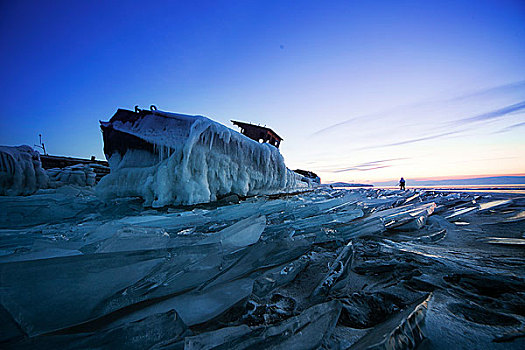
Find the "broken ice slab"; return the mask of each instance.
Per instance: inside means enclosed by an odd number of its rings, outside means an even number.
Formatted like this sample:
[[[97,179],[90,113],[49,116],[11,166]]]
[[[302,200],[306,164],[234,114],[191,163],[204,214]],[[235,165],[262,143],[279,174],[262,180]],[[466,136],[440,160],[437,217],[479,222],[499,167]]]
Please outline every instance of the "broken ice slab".
[[[210,235],[201,242],[204,243],[211,243],[220,242],[225,250],[236,249],[256,243],[259,239],[266,226],[266,217],[264,216],[253,216],[240,221],[216,233]]]
[[[305,269],[309,262],[309,255],[304,255],[297,259],[284,265],[268,271],[255,280],[253,292],[256,296],[263,297],[269,294],[271,291],[292,281],[296,278],[299,273]]]
[[[220,273],[224,264],[221,244],[206,244],[208,245],[182,246],[166,250],[169,255],[157,264],[149,273],[145,274],[143,278],[121,290],[114,293],[99,303],[98,308],[101,312],[106,313],[148,300],[163,298],[187,292],[201,285]]]
[[[416,242],[427,243],[435,243],[440,241],[446,237],[446,233],[447,233],[446,229],[444,229],[430,234],[417,237],[414,241]]]
[[[228,345],[238,338],[251,332],[251,328],[245,325],[237,326],[222,328],[217,330],[204,333],[194,336],[186,337],[184,340],[184,350],[204,350],[220,348],[228,348]]]
[[[386,228],[402,231],[411,231],[418,230],[426,224],[426,219],[433,213],[436,207],[435,203],[431,202],[426,204],[418,205],[410,205],[374,213],[370,216],[373,217],[378,216],[383,218]]]
[[[318,232],[315,241],[316,243],[329,242],[327,241],[340,240],[346,242],[351,239],[374,234],[380,234],[385,231],[385,226],[382,219],[378,217],[373,218],[369,217],[351,223],[338,225],[331,231],[326,230]]]
[[[333,212],[342,210],[346,209],[354,204],[356,204],[359,198],[359,195],[352,193],[347,193],[340,197],[333,198],[317,201],[312,201],[309,199],[305,199],[302,201],[302,205],[294,210],[294,214],[296,218],[305,218],[311,216]]]
[[[424,337],[421,327],[424,321],[429,300],[431,299],[432,294],[429,295],[419,300],[408,306],[402,311],[375,327],[368,333],[349,349],[414,349],[420,344]]]
[[[205,216],[205,211],[194,210],[178,213],[174,213],[162,215],[146,215],[125,217],[117,221],[119,223],[137,225],[148,227],[161,227],[167,230],[173,230],[202,225],[211,221],[212,218]]]
[[[312,298],[316,299],[327,296],[330,291],[339,280],[343,279],[350,265],[353,252],[351,240],[343,249],[339,254],[335,260],[330,264],[329,270],[325,277],[321,282],[314,290],[312,294]]]
[[[444,214],[446,219],[449,219],[454,218],[458,216],[467,214],[472,212],[478,210],[478,207],[474,206],[472,207],[466,207],[462,208],[454,209],[450,212]]]
[[[107,328],[101,330],[63,333],[58,333],[51,335],[44,335],[28,338],[18,342],[11,343],[9,347],[20,349],[111,349],[121,348],[132,349],[160,348],[168,345],[172,346],[179,341],[182,344],[184,337],[192,335],[192,333],[173,309],[164,313],[155,314],[133,322],[126,323],[117,327]]]
[[[412,201],[414,201],[420,197],[420,193],[416,193],[411,196],[407,198],[402,202],[405,204],[406,204]]]
[[[279,324],[274,326],[253,331],[252,333],[244,336],[245,341],[239,344],[235,344],[233,348],[241,349],[249,347],[251,348],[261,346],[276,349],[316,349],[331,335],[339,317],[341,310],[341,306],[340,302],[334,300],[326,303],[316,305],[304,311],[299,315],[291,318]]]
[[[523,326],[519,329],[515,329],[497,336],[493,339],[493,342],[499,343],[504,342],[510,342],[518,338],[522,338],[525,337],[525,326]]]
[[[144,227],[135,225],[121,227],[117,226],[112,228],[107,224],[109,232],[113,232],[110,238],[104,240],[93,245],[96,253],[104,253],[120,251],[126,251],[173,248],[180,246],[198,245],[216,243],[221,243],[225,250],[237,249],[256,242],[260,236],[260,231],[264,230],[265,223],[260,218],[254,221],[253,219],[230,226],[220,232],[211,234],[206,234],[195,232],[193,228],[175,233],[169,233],[163,228]],[[91,247],[87,247],[82,250],[88,252]]]
[[[485,243],[491,244],[502,245],[521,247],[525,247],[525,239],[519,238],[496,237],[495,237],[488,237],[484,238]]]
[[[322,345],[325,340],[329,338],[335,327],[341,311],[341,304],[335,300],[328,302],[315,305],[304,311],[299,315],[288,319],[274,326],[262,326],[252,330],[247,333],[247,329],[243,327],[231,328],[212,332],[212,334],[204,333],[186,340],[187,349],[233,349],[231,350],[262,348],[281,349],[293,349],[297,350],[304,349],[315,349]],[[191,347],[194,343],[196,347]]]
[[[478,204],[480,213],[481,212],[492,209],[496,208],[500,208],[504,206],[510,205],[512,203],[512,199],[508,199],[506,200],[497,200],[484,203],[480,203]]]
[[[128,226],[117,230],[111,237],[99,243],[94,253],[106,253],[115,252],[160,249],[164,249],[178,245],[186,245],[175,239],[171,239],[169,234],[164,229],[154,228],[145,228],[138,226]],[[202,240],[202,236],[198,238]]]
[[[59,257],[65,257],[69,256],[82,255],[82,252],[74,249],[48,248],[40,250],[31,251],[20,253],[16,253],[0,257],[0,263],[15,262],[34,260],[47,259]]]
[[[514,222],[518,221],[525,220],[525,211],[521,211],[516,214],[510,217],[504,219],[506,220],[503,221],[508,222]]]
[[[202,291],[195,290],[166,299],[145,307],[126,316],[116,321],[112,326],[133,322],[152,315],[174,309],[186,325],[192,326],[209,321],[220,315],[238,303],[249,298],[252,292],[253,279],[249,278],[245,278],[226,283],[217,285]]]
[[[0,264],[0,276],[2,283],[2,305],[12,316],[24,332],[30,335],[35,335],[57,330],[95,319],[132,304],[152,298],[164,296],[193,288],[214,276],[220,271],[222,247],[216,244],[194,247],[182,247],[173,249],[85,255]],[[176,265],[180,269],[172,269]]]
[[[29,227],[42,224],[56,223],[74,219],[76,220],[95,212],[102,206],[102,203],[96,198],[91,190],[74,188],[67,186],[59,189],[42,191],[30,196],[14,196],[8,197],[0,196],[0,228],[18,228]]]
[[[356,209],[354,210],[344,211],[340,213],[331,213],[304,218],[281,224],[271,226],[271,232],[278,232],[294,230],[306,233],[317,232],[322,227],[332,225],[345,224],[357,219],[363,217],[364,213],[361,209]]]
[[[111,293],[122,289],[140,279],[146,274],[165,257],[166,252],[152,252],[147,254],[133,256],[126,254],[63,257],[43,260],[12,263],[7,263],[0,265],[0,274],[2,282],[2,305],[10,313],[21,328],[29,335],[34,335],[62,328],[88,320],[92,315],[98,304]]]
[[[297,302],[294,298],[285,296],[276,292],[269,298],[263,298],[267,301],[260,303],[254,300],[248,300],[246,307],[246,312],[242,317],[241,322],[246,323],[253,327],[263,325],[274,324],[290,317],[294,315],[296,310]]]
[[[262,270],[289,262],[299,257],[307,252],[311,248],[311,243],[305,239],[296,239],[294,240],[286,239],[276,240],[260,241],[236,253],[225,256],[224,267],[219,274],[209,281],[204,284],[201,288],[208,288],[214,285],[230,281],[250,275],[258,270]]]

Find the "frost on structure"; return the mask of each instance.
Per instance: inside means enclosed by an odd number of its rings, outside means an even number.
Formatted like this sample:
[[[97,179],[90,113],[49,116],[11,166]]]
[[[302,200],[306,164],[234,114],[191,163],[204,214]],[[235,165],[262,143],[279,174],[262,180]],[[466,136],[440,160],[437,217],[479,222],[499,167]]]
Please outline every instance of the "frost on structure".
[[[268,144],[261,144],[248,138],[241,134],[203,116],[192,116],[156,111],[141,111],[137,113],[119,109],[109,122],[100,122],[104,135],[105,153],[110,165],[111,173],[103,178],[97,186],[97,193],[104,198],[138,196],[143,198],[146,206],[159,207],[172,204],[193,204],[213,201],[232,193],[242,196],[285,192],[310,186],[301,176],[286,168],[283,157],[275,147]]]
[[[17,195],[28,195],[37,191],[38,189],[47,187],[49,179],[46,173],[41,166],[40,157],[39,153],[32,149],[31,146],[23,145],[14,147],[6,146],[0,146],[0,195],[16,196]]]
[[[54,188],[66,185],[89,186],[94,186],[96,179],[96,174],[90,166],[85,164],[77,164],[63,168],[56,168],[47,170],[47,173],[50,179],[50,187]]]

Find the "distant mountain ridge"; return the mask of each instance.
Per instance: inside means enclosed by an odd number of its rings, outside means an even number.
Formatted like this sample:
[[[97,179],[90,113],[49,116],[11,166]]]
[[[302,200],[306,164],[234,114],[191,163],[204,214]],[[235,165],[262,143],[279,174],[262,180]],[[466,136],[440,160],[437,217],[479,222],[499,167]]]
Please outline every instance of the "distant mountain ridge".
[[[492,177],[471,178],[465,179],[455,179],[433,180],[414,180],[406,179],[407,186],[450,186],[473,185],[514,185],[525,184],[525,176],[494,176]],[[385,182],[377,182],[373,184],[376,186],[394,186],[398,185],[398,181],[387,181]]]

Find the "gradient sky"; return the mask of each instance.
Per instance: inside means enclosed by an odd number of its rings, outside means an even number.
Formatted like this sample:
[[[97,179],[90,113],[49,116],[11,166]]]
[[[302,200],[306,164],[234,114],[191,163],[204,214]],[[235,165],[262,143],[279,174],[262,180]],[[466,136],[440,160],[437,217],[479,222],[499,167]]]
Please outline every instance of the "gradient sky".
[[[284,139],[281,150],[289,167],[307,169],[319,173],[324,181],[366,182],[405,178],[449,177],[463,175],[525,174],[525,1],[492,1],[151,1],[103,2],[95,1],[0,1],[0,46],[2,50],[0,57],[0,145],[36,144],[42,132],[49,154],[104,158],[98,120],[108,120],[119,107],[130,108],[155,104],[162,110],[207,116],[229,126],[232,119],[265,124],[277,131]]]

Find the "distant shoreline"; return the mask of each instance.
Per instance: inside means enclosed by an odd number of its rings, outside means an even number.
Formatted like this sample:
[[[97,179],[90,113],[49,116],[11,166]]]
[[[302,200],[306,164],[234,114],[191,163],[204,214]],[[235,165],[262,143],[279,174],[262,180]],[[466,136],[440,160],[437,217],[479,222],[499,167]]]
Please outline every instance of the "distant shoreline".
[[[494,193],[521,194],[525,194],[525,184],[504,184],[500,185],[421,185],[407,186],[407,190],[413,189],[438,191],[449,192],[463,192]],[[392,186],[375,186],[372,188],[398,190],[399,186]],[[332,186],[339,188],[369,188],[372,186]]]

